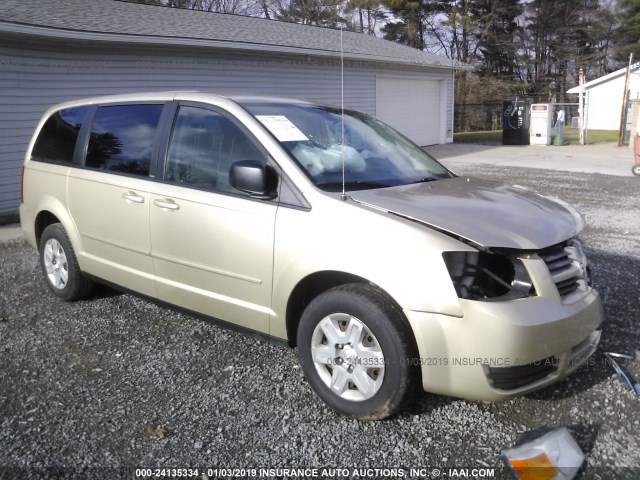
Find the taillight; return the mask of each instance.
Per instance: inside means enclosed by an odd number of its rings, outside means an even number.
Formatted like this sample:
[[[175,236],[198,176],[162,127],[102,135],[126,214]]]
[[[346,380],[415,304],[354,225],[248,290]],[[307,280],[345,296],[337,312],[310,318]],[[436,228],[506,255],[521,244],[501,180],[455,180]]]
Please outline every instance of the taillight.
[[[21,180],[21,199],[21,203],[24,203],[24,166],[22,167]]]

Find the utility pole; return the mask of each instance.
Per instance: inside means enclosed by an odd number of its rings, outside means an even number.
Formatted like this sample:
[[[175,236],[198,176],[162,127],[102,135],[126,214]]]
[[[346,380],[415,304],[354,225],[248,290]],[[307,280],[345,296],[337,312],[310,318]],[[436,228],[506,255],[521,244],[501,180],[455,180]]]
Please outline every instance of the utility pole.
[[[624,135],[626,124],[626,119],[627,111],[629,80],[631,68],[633,57],[633,53],[631,53],[629,58],[629,62],[628,67],[626,72],[624,88],[623,97],[623,101],[621,111],[619,133],[618,146],[623,146]]]
[[[579,142],[581,146],[585,145],[585,137],[584,133],[585,129],[584,100],[584,93],[585,73],[584,69],[580,67],[579,72]]]

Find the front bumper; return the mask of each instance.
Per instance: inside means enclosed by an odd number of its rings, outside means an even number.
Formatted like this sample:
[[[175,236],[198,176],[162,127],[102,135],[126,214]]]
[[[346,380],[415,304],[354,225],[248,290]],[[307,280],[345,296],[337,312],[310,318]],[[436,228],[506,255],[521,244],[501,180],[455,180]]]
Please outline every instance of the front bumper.
[[[484,302],[460,300],[465,314],[460,318],[437,314],[405,310],[417,342],[420,358],[414,360],[421,368],[424,391],[475,400],[493,401],[507,399],[542,388],[568,375],[586,362],[594,352],[600,340],[600,327],[603,317],[601,301],[597,291],[590,289],[581,299],[570,304],[565,304],[538,297],[502,302]]]

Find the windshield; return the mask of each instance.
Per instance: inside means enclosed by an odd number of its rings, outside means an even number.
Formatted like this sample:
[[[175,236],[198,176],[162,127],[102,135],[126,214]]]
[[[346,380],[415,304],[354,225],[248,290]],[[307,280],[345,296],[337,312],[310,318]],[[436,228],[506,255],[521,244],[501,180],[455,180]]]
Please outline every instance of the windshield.
[[[319,188],[329,191],[342,191],[344,161],[345,190],[379,188],[437,180],[454,176],[448,170],[416,145],[400,134],[371,116],[355,111],[345,111],[342,125],[340,109],[309,104],[242,102],[243,106],[265,126],[291,155]]]

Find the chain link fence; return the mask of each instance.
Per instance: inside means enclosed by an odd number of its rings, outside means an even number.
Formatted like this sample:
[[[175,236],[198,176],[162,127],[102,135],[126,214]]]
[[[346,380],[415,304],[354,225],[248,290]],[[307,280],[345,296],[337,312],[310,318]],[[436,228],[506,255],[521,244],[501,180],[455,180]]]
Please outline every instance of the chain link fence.
[[[502,128],[502,101],[463,104],[454,104],[454,132],[461,132],[484,131],[497,130]]]
[[[454,104],[454,132],[492,131],[502,129],[502,118],[503,100],[489,102],[460,104]],[[579,113],[577,104],[569,103],[558,103],[552,105],[556,113],[561,107],[565,112],[565,125],[574,128],[579,128]],[[553,118],[555,120],[555,114]]]

